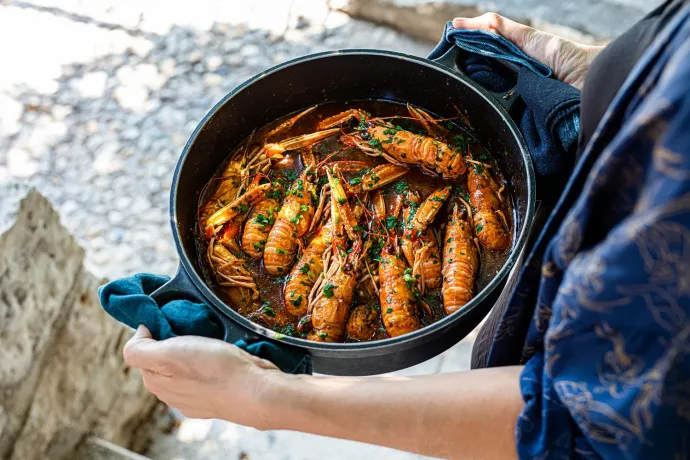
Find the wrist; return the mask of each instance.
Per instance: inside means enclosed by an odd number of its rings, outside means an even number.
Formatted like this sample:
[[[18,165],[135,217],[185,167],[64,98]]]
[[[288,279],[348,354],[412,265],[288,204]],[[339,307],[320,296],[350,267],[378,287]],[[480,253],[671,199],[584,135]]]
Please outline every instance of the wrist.
[[[256,408],[257,422],[256,428],[263,430],[296,430],[299,424],[304,418],[304,414],[309,403],[309,398],[304,398],[307,393],[305,380],[315,378],[307,375],[293,375],[274,370],[259,369],[253,377],[252,406]]]

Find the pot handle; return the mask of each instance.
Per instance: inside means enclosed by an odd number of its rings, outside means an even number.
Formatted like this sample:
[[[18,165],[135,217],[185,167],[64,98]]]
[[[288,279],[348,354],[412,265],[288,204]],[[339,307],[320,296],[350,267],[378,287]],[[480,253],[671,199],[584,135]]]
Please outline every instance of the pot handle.
[[[195,285],[186,270],[179,264],[176,274],[166,283],[151,294],[151,296],[158,305],[160,307],[173,300],[186,300],[197,303],[208,305],[207,301],[203,295]],[[246,330],[237,324],[229,317],[215,308],[211,306],[209,308],[214,314],[224,330],[224,334],[223,341],[230,343],[234,343],[242,339],[246,340],[253,337],[250,332]]]
[[[432,61],[445,67],[455,73],[471,80],[460,68],[457,63],[459,57],[462,50],[455,45],[442,56]],[[520,97],[517,91],[517,85],[506,92],[495,92],[482,88],[491,95],[499,105],[501,105],[509,113],[515,101]],[[520,69],[519,67],[510,61],[494,58],[494,60],[513,72],[517,75]]]

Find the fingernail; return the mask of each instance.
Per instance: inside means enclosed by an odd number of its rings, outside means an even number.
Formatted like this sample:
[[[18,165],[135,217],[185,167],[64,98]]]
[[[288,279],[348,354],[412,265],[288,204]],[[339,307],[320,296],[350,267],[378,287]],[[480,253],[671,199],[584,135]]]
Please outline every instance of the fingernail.
[[[453,27],[455,28],[461,28],[464,22],[464,18],[455,18],[453,21]]]

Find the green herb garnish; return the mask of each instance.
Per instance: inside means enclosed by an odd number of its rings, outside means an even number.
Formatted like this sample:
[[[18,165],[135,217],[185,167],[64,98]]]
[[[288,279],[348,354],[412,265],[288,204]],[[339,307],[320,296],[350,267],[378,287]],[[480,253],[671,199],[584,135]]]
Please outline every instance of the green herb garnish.
[[[401,181],[396,182],[394,186],[395,193],[401,195],[405,194],[409,189],[409,185],[408,184],[405,180],[401,180]]]
[[[331,283],[327,283],[327,285],[323,288],[323,292],[324,296],[328,299],[332,298],[334,294],[333,292],[333,288],[336,287],[335,285]]]
[[[296,307],[297,307],[301,304],[302,300],[302,295],[300,295],[294,300],[290,300],[290,304],[291,303]]]
[[[390,215],[386,217],[385,224],[386,228],[390,230],[394,229],[397,223],[395,216],[391,215]]]
[[[269,301],[267,301],[262,304],[260,309],[261,313],[266,315],[268,316],[275,317],[276,313],[275,312],[271,306]]]

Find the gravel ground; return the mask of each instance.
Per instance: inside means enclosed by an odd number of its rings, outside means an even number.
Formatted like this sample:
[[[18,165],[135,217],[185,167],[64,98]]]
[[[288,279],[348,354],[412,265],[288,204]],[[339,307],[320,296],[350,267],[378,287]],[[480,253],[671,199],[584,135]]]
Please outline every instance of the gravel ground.
[[[279,10],[283,2],[266,2],[254,11],[272,12],[264,24],[251,24],[252,11],[248,9],[246,18],[227,15],[228,21],[210,21],[213,10],[222,8],[222,2],[206,2],[209,17],[183,18],[185,11],[169,13],[170,27],[161,31],[160,16],[149,20],[149,15],[166,13],[152,5],[139,5],[143,19],[137,23],[130,23],[131,11],[90,11],[87,3],[75,2],[64,7],[22,3],[0,4],[0,36],[7,42],[25,43],[20,49],[0,51],[3,62],[23,62],[21,69],[0,77],[0,181],[23,180],[36,185],[57,205],[67,225],[87,248],[89,268],[98,275],[118,277],[144,270],[169,274],[175,270],[176,256],[171,240],[167,210],[170,183],[179,152],[196,124],[217,101],[236,85],[267,67],[304,54],[351,46],[387,48],[425,56],[430,46],[368,24],[351,21],[341,13],[330,12],[321,1],[299,3],[300,8]],[[36,40],[28,24],[49,28],[51,40]],[[47,60],[32,58],[30,64],[19,56],[38,55]]]
[[[0,62],[6,63],[0,75],[0,200],[5,186],[16,181],[31,183],[52,200],[65,222],[87,250],[87,265],[96,275],[115,278],[143,271],[172,274],[177,262],[169,228],[168,197],[173,168],[182,147],[201,117],[228,91],[257,72],[288,59],[313,52],[350,47],[366,47],[396,50],[424,56],[433,44],[417,42],[391,30],[355,20],[327,8],[325,0],[289,1],[272,0],[235,2],[216,0],[198,0],[192,2],[61,0],[0,1]],[[278,459],[361,458],[411,459],[420,457],[371,446],[288,432],[267,433],[216,421],[186,420],[174,435],[158,437],[148,455],[157,459],[274,458]],[[399,374],[412,375],[468,369],[472,335],[445,354]],[[646,4],[629,0],[629,6],[644,8]],[[611,27],[618,25],[613,17]]]

